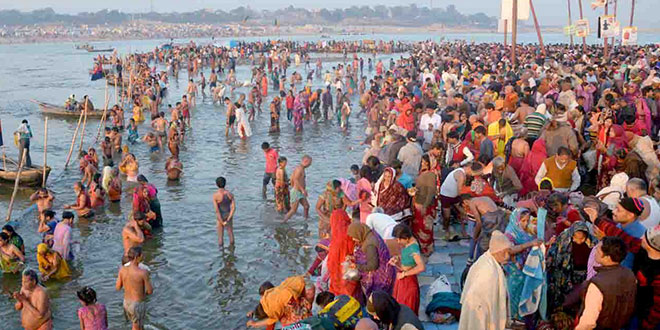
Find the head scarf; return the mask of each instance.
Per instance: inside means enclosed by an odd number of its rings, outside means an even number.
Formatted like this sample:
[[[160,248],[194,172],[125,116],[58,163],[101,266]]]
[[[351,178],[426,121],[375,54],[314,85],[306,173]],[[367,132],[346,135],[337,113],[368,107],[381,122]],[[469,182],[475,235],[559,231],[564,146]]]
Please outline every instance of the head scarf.
[[[286,279],[279,286],[270,289],[265,292],[260,301],[264,311],[269,318],[280,320],[284,315],[286,307],[291,299],[297,299],[301,296],[305,289],[305,282],[303,276],[294,276]]]
[[[369,314],[376,315],[381,322],[388,325],[392,325],[397,323],[398,315],[400,311],[401,307],[399,303],[390,295],[383,291],[378,290],[373,292],[370,296],[367,303],[367,310]]]
[[[353,223],[349,225],[348,230],[347,232],[350,237],[357,240],[360,244],[364,243],[367,239],[368,235],[371,233],[371,229],[367,226],[365,224],[359,223]]]
[[[37,259],[39,267],[40,272],[43,273],[47,273],[47,272],[44,266],[49,264],[49,263],[46,259],[47,255],[51,252],[49,247],[44,243],[42,243],[37,246]]]
[[[352,254],[354,247],[354,241],[346,234],[351,223],[351,219],[344,210],[339,209],[332,212],[330,219],[331,233],[331,240],[327,260],[328,271],[330,278],[330,284],[329,291],[336,295],[345,294],[351,294],[346,286],[342,278],[343,273],[342,264],[347,256]]]
[[[628,147],[626,135],[625,137],[625,129],[620,125],[612,125],[610,129],[615,135],[614,137],[610,137],[608,136],[609,139],[607,147],[611,145],[615,147],[615,149],[625,149]]]

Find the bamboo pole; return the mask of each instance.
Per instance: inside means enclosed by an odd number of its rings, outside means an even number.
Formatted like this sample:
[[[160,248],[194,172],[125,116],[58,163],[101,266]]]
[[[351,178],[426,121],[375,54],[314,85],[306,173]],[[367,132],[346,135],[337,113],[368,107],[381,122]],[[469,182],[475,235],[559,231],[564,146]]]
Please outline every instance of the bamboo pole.
[[[45,118],[44,129],[44,142],[43,163],[42,183],[42,187],[46,187],[47,164],[47,150],[48,130],[48,117]]]
[[[82,151],[84,139],[84,135],[86,126],[87,116],[87,106],[88,102],[85,102],[84,112],[83,123],[80,138],[80,143],[78,153],[79,155],[81,151]]]
[[[577,0],[579,5],[579,11],[581,21],[583,19],[583,15],[582,0]],[[586,37],[582,37],[583,53],[586,53]]]
[[[536,31],[541,51],[544,56],[546,56],[546,54],[542,36],[538,21],[533,4],[533,0],[529,0],[530,2],[530,7],[533,18]]]
[[[6,160],[5,147],[3,144],[2,149],[3,166],[3,169],[7,170]]]
[[[608,58],[608,38],[603,38],[604,42],[603,51],[604,58]],[[606,1],[604,9],[604,15],[607,15],[608,13],[608,2],[610,1]]]
[[[10,201],[8,208],[6,219],[7,223],[11,218],[11,214],[14,202],[17,192],[19,184],[23,166],[26,158],[27,153],[27,149],[26,147],[23,151],[20,164],[18,169],[13,192]]]
[[[633,22],[635,6],[635,0],[631,0],[632,4],[631,3],[631,8],[630,21],[629,26],[633,27]]]
[[[507,38],[508,30],[507,32],[508,24],[508,20],[506,19],[504,19],[504,47],[508,46],[507,45]]]
[[[570,6],[571,0],[567,0],[568,10],[568,24],[569,28],[570,44],[572,47],[574,44],[573,35],[570,30],[570,26],[572,25],[572,21],[571,4]]]
[[[85,112],[81,112],[77,125],[76,130],[75,128],[74,134],[72,138],[71,144],[64,167],[66,169],[69,163],[75,144],[75,143],[80,126]]]
[[[512,68],[515,68],[516,64],[516,56],[517,36],[517,26],[518,14],[517,10],[518,4],[518,0],[513,0],[512,13],[512,37],[511,54]]]
[[[118,77],[116,74],[115,79],[114,93],[115,95],[115,103],[117,106],[118,102]]]
[[[614,2],[614,16],[616,22],[617,16],[617,12],[618,2],[617,0],[613,0]],[[615,41],[615,37],[612,37],[611,43],[612,41],[612,45],[614,48]]]
[[[107,116],[107,111],[109,104],[108,83],[107,79],[106,82],[106,86],[105,101],[103,113],[101,119],[93,145],[96,145],[99,139],[102,126],[103,127],[105,127],[105,124]]]

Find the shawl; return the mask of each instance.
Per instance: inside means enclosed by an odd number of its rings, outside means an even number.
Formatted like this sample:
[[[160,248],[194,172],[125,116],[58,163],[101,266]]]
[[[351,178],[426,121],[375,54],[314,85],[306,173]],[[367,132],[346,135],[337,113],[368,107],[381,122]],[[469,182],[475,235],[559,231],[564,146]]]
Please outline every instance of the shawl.
[[[284,316],[285,308],[291,299],[298,299],[305,290],[305,282],[303,276],[294,276],[286,279],[277,287],[267,290],[261,298],[260,303],[262,306],[264,311],[268,316],[270,318],[279,320]]]
[[[341,183],[341,190],[342,190],[344,194],[349,200],[354,201],[359,198],[358,197],[358,189],[357,185],[353,183],[349,180],[344,178],[340,178],[338,179]]]
[[[379,207],[383,208],[384,213],[399,219],[407,215],[410,215],[410,197],[405,188],[396,178],[396,173],[394,169],[387,167],[376,183],[374,193],[372,196],[372,204]],[[389,183],[383,181],[385,171],[390,172],[392,178]]]
[[[51,266],[49,261],[47,260],[47,256],[55,255],[57,252],[51,250],[45,243],[42,243],[37,246],[37,258],[39,271],[44,275],[50,272],[53,269],[48,266],[49,270],[44,266],[48,265]],[[58,269],[50,278],[57,280],[66,278],[71,276],[71,272],[67,262],[61,257]]]
[[[437,176],[434,172],[430,171],[422,171],[417,178],[415,184],[417,191],[415,198],[415,202],[425,207],[427,207],[432,204],[435,197],[437,193]]]
[[[600,190],[595,196],[598,197],[606,204],[610,210],[614,210],[619,201],[623,196],[626,190],[626,184],[629,179],[628,175],[625,172],[621,172],[614,175],[610,181],[610,185]]]
[[[237,130],[240,137],[250,137],[252,134],[251,128],[248,122],[248,119],[243,108],[244,107],[237,107],[235,112],[237,125]]]
[[[517,208],[511,213],[509,221],[505,230],[505,234],[514,245],[520,245],[531,241],[536,238],[531,234],[521,227],[520,221],[524,212],[529,210],[525,208]],[[521,269],[525,261],[526,255],[528,253],[521,252],[514,256],[514,260],[517,267]],[[531,220],[531,214],[530,216],[530,222]]]
[[[504,329],[508,319],[507,288],[506,279],[502,268],[489,251],[485,251],[481,256],[470,268],[464,286],[460,302],[462,306],[460,320],[457,329],[464,330],[480,329],[487,330]]]
[[[403,110],[400,114],[396,120],[396,125],[410,132],[410,131],[414,131],[415,125],[415,121],[414,117],[412,113],[408,114],[407,111]]]
[[[363,244],[368,241],[367,240],[372,232],[370,228],[366,224],[358,223],[353,223],[348,226],[347,232],[348,236],[358,241],[361,246],[362,251],[365,251],[367,244]]]
[[[587,244],[592,247],[598,240],[591,234],[587,223],[579,221],[573,224],[557,236],[556,243],[549,248],[547,256],[548,278],[548,303],[549,309],[552,313],[556,308],[561,307],[564,301],[564,297],[572,290],[574,286],[579,285],[584,278],[579,282],[575,282],[573,275],[572,247],[573,235],[576,231],[582,231],[587,233]]]
[[[327,264],[330,280],[329,291],[336,295],[345,294],[352,295],[352,292],[348,292],[345,281],[342,278],[343,273],[342,264],[347,256],[352,254],[354,247],[354,242],[347,234],[348,228],[352,221],[344,210],[335,210],[330,217],[331,235],[331,241],[327,258]]]

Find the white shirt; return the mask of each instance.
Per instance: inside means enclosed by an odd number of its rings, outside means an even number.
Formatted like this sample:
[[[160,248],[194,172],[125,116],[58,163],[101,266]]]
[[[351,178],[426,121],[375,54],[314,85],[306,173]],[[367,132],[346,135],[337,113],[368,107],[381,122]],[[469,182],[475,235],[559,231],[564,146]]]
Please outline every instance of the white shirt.
[[[386,214],[378,213],[373,213],[367,216],[365,224],[371,229],[377,233],[384,239],[393,239],[392,234],[392,230],[398,223],[390,216]]]
[[[650,204],[650,211],[649,216],[645,219],[640,219],[640,221],[647,229],[652,228],[656,226],[660,223],[660,206],[656,200],[650,196],[644,196],[640,197],[645,205],[645,207]]]
[[[576,190],[580,186],[581,180],[578,170],[576,165],[576,167],[571,174],[572,183],[570,188],[560,188],[554,187],[554,190],[561,192],[571,192]],[[536,175],[535,179],[536,185],[540,184],[541,180],[545,177],[547,173],[547,169],[544,162],[539,169]],[[562,166],[555,159],[555,163],[560,170],[564,168],[568,163]]]
[[[442,119],[439,115],[435,113],[434,112],[432,116],[430,116],[427,113],[423,114],[420,120],[419,129],[424,132],[427,132],[429,124],[433,124],[433,130],[441,129],[440,128],[442,123]]]
[[[458,197],[459,188],[458,183],[455,177],[456,171],[460,171],[464,173],[464,168],[457,168],[448,174],[445,180],[442,184],[440,190],[440,194],[447,197],[453,198]]]

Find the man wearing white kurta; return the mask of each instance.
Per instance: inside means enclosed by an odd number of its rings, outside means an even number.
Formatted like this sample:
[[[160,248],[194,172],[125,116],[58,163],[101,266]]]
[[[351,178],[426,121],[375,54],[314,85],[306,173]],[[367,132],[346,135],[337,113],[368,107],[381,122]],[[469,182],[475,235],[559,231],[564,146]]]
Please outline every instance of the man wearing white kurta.
[[[512,244],[502,232],[496,230],[492,234],[488,250],[482,254],[469,270],[460,301],[462,306],[459,326],[459,330],[471,330],[475,329],[492,330],[505,329],[508,318],[507,285],[506,278],[501,265],[509,260],[509,254]]]

